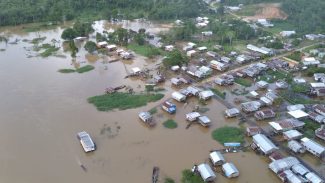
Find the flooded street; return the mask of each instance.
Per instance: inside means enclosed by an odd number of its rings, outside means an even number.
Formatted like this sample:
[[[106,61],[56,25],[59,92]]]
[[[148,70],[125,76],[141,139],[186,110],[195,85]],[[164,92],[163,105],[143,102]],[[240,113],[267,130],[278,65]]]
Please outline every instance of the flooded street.
[[[106,64],[107,58],[103,57],[93,60],[85,57],[86,53],[82,48],[78,53],[76,60],[80,65],[90,64],[95,66],[95,70],[81,74],[75,73],[63,74],[56,71],[63,68],[74,68],[69,52],[65,53],[61,48],[58,52],[67,58],[53,56],[46,58],[37,57],[27,58],[25,47],[32,47],[30,43],[20,41],[18,44],[10,44],[0,43],[0,47],[7,50],[0,52],[0,80],[1,84],[0,101],[0,131],[2,148],[0,148],[0,182],[15,183],[40,183],[77,182],[81,183],[92,182],[102,183],[106,182],[123,183],[127,182],[142,183],[151,181],[152,168],[157,165],[160,169],[160,183],[166,177],[170,177],[180,182],[182,170],[189,169],[196,163],[207,162],[210,150],[224,147],[212,139],[211,132],[215,129],[225,125],[234,126],[238,125],[238,120],[226,120],[223,116],[224,106],[215,100],[210,101],[207,106],[202,106],[210,109],[205,113],[212,121],[212,126],[208,129],[195,124],[186,130],[185,114],[191,111],[198,102],[195,98],[185,107],[181,103],[176,103],[178,108],[175,116],[170,116],[159,109],[155,117],[158,123],[154,128],[150,129],[143,125],[138,118],[138,113],[143,110],[148,110],[161,104],[163,100],[141,108],[122,111],[100,112],[92,105],[87,102],[88,97],[104,94],[105,87],[123,85],[127,85],[138,91],[144,91],[144,81],[124,78],[132,67],[155,66],[155,62],[138,56],[132,61],[117,62]],[[216,182],[267,183],[280,182],[278,178],[267,168],[270,161],[266,158],[257,155],[249,149],[248,152],[225,154],[226,160],[235,164],[241,173],[237,179],[228,180],[218,173]],[[20,39],[26,39],[30,40],[39,36],[46,36],[44,43],[49,43],[53,39],[60,39],[62,28],[20,35],[12,34],[9,40]],[[85,154],[76,136],[77,132],[86,130],[92,137],[98,148],[95,152]],[[178,124],[178,129],[167,129],[161,124],[164,120],[173,118]],[[166,82],[165,100],[171,97],[170,83]],[[80,164],[85,165],[85,170],[81,169]]]

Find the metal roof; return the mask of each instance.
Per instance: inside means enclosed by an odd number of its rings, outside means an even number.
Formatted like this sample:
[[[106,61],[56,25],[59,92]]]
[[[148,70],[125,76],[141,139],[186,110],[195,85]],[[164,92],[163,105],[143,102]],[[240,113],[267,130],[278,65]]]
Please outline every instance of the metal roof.
[[[214,173],[209,165],[205,163],[198,165],[198,170],[201,176],[204,181],[210,181],[215,179],[216,177],[215,173]]]
[[[288,114],[297,119],[305,117],[309,116],[308,115],[307,113],[301,110],[295,110],[293,111],[289,111]]]
[[[224,163],[225,161],[225,160],[222,154],[218,151],[214,151],[210,153],[210,158],[211,160],[214,165],[218,164],[219,162]]]
[[[271,151],[276,150],[274,149],[278,149],[279,148],[275,146],[265,135],[261,134],[257,134],[253,136],[253,140],[258,147],[265,153],[267,154]]]
[[[315,152],[320,155],[325,152],[325,148],[321,145],[317,143],[316,142],[311,140],[306,137],[302,138],[304,139],[301,139],[303,146],[305,146],[307,150],[309,149],[313,151],[314,152]]]
[[[288,157],[278,160],[276,160],[269,164],[269,168],[274,172],[277,174],[278,173],[281,171],[290,169],[292,166],[300,163],[298,159],[294,157],[290,157],[292,156]]]
[[[222,165],[222,168],[224,172],[227,177],[232,177],[237,176],[239,175],[239,171],[238,170],[233,163],[226,163]]]
[[[290,130],[282,133],[289,139],[292,139],[302,136],[303,134],[296,130]]]

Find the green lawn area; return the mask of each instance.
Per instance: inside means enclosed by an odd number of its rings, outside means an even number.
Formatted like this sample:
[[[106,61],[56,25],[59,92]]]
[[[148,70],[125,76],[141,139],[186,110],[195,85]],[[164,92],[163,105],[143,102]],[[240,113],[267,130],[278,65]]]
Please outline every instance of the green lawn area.
[[[245,87],[249,87],[252,86],[252,81],[248,79],[242,78],[237,78],[233,81],[236,83],[241,85]]]
[[[108,111],[116,109],[123,110],[140,107],[147,105],[147,103],[157,101],[163,98],[165,96],[162,94],[132,94],[117,92],[118,93],[100,95],[88,98],[88,102],[94,105],[100,111]]]
[[[211,88],[211,91],[215,94],[223,99],[225,99],[226,95],[226,93],[219,90],[220,89],[215,88]]]
[[[136,53],[143,56],[150,58],[154,57],[155,56],[163,54],[161,50],[150,45],[140,45],[133,43],[127,46],[128,49],[132,50]]]
[[[303,55],[303,53],[298,51],[293,52],[291,55],[287,56],[287,58],[291,59],[295,61],[300,62]]]
[[[284,90],[286,91],[282,91],[279,93],[281,97],[287,101],[292,104],[315,104],[324,103],[324,101],[319,100],[315,100],[308,98],[304,98],[294,93],[295,92]]]
[[[319,67],[309,67],[308,69],[304,71],[304,74],[309,77],[311,77],[315,74],[313,73],[325,73],[325,68]]]
[[[265,74],[259,77],[258,81],[261,80],[267,81],[269,83],[273,83],[278,80],[281,79],[283,79],[287,81],[290,81],[290,77],[292,80],[292,75],[289,73],[284,72],[282,71],[278,71],[268,70]]]
[[[242,129],[234,127],[230,127],[226,126],[217,129],[212,132],[212,135],[213,139],[217,141],[222,144],[228,142],[238,142],[243,143],[244,141],[244,134]]]
[[[304,120],[302,121],[305,122],[304,131],[304,135],[309,138],[314,138],[315,136],[315,130],[319,128],[320,126],[320,124],[309,119]]]
[[[168,128],[169,129],[173,129],[177,128],[178,125],[177,124],[174,120],[170,119],[169,119],[164,122],[163,123],[164,127]]]

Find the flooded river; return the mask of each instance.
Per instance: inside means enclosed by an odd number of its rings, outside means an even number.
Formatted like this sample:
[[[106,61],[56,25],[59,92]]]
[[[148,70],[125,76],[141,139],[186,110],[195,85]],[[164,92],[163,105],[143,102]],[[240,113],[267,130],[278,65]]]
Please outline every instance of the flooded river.
[[[156,117],[158,124],[152,130],[146,127],[137,119],[138,112],[142,110],[148,110],[162,102],[151,103],[145,107],[123,111],[101,112],[97,111],[95,107],[87,103],[87,97],[103,94],[105,88],[109,86],[128,85],[138,91],[144,90],[144,83],[138,80],[124,79],[127,70],[137,66],[142,68],[148,65],[154,65],[154,62],[139,56],[133,61],[103,64],[107,58],[103,57],[88,62],[85,51],[81,49],[77,56],[76,61],[81,65],[90,64],[95,66],[95,70],[82,74],[75,73],[69,74],[63,74],[56,71],[63,68],[72,68],[74,64],[71,59],[69,53],[58,52],[66,57],[57,57],[53,56],[46,58],[37,57],[27,58],[28,52],[25,48],[32,47],[30,43],[20,41],[18,44],[10,44],[0,43],[0,48],[6,49],[0,53],[0,76],[1,88],[0,97],[1,101],[0,108],[0,144],[0,182],[9,183],[71,183],[75,182],[84,183],[88,182],[107,183],[124,183],[128,182],[141,183],[150,182],[153,166],[160,166],[160,183],[166,177],[170,177],[180,182],[182,170],[191,168],[194,164],[208,161],[209,150],[223,147],[211,138],[211,132],[216,128],[226,125],[235,126],[239,122],[235,120],[225,120],[223,116],[224,106],[216,101],[210,101],[206,107],[210,109],[204,114],[212,119],[213,125],[208,129],[195,125],[186,130],[185,113],[190,112],[198,100],[193,100],[185,107],[179,103],[176,116],[168,116],[159,109]],[[280,181],[267,167],[269,160],[250,151],[245,153],[225,154],[226,160],[235,164],[240,172],[239,178],[229,180],[218,174],[216,182],[269,183]],[[59,40],[62,29],[58,28],[53,30],[24,34],[11,34],[10,40],[19,39],[32,39],[39,36],[46,36],[45,44],[54,38]],[[84,153],[76,137],[76,133],[83,130],[88,131],[99,148],[94,152],[88,154]],[[178,122],[178,128],[171,130],[163,127],[162,121],[171,118]],[[167,99],[172,90],[168,89],[166,93]],[[81,169],[80,164],[85,166],[85,170]],[[165,84],[169,89],[170,84]],[[5,28],[0,31],[5,32]]]

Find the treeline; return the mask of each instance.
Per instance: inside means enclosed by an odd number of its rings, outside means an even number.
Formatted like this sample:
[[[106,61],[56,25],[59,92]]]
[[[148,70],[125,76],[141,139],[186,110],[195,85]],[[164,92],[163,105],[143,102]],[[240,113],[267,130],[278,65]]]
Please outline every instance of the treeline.
[[[68,20],[81,17],[91,17],[107,19],[112,18],[125,18],[130,19],[135,18],[164,19],[172,19],[198,16],[201,12],[205,10],[203,1],[199,0],[54,0],[0,0],[0,26],[7,25],[15,25],[25,23],[48,21],[54,22]]]
[[[297,31],[304,33],[318,32],[319,33],[325,33],[325,1],[323,0],[285,0],[282,4],[282,8],[289,16],[287,20],[286,21],[291,24],[295,26]]]

